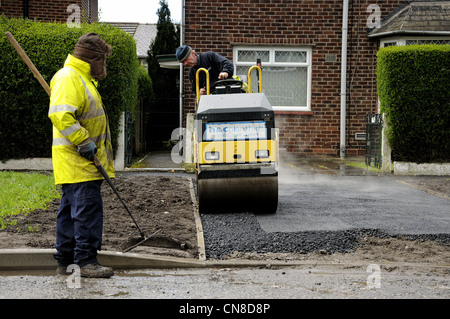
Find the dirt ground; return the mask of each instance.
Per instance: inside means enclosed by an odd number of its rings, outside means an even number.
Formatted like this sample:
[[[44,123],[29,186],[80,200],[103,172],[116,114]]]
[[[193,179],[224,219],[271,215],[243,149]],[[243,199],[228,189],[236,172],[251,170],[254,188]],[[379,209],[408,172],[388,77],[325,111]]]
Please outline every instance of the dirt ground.
[[[143,176],[125,177],[121,176],[113,180],[119,193],[146,235],[153,235],[144,246],[139,246],[130,251],[136,253],[145,253],[186,258],[198,258],[199,253],[190,182],[187,178],[152,176]],[[390,262],[419,263],[446,265],[450,264],[450,247],[428,241],[418,240],[413,241],[400,238],[364,238],[359,248],[354,253],[328,255],[320,252],[308,254],[244,254],[236,252],[229,258],[240,258],[258,260],[305,260],[315,262],[367,262],[371,260]],[[54,200],[46,210],[39,209],[17,219],[17,224],[0,232],[0,248],[54,248],[56,215],[59,207],[59,200]],[[135,243],[140,238],[138,229],[122,205],[105,181],[102,187],[104,207],[104,219],[103,250],[122,251]],[[450,179],[443,177],[430,178],[402,179],[402,181],[412,187],[416,187],[442,197],[450,199]]]
[[[189,180],[185,178],[134,176],[136,177],[120,177],[112,180],[121,197],[131,212],[146,237],[153,235],[144,245],[134,248],[129,252],[138,253],[146,253],[191,258],[198,258],[197,236]],[[17,218],[17,225],[8,227],[5,231],[0,231],[0,248],[54,248],[56,227],[56,217],[59,206],[59,199],[51,202],[46,210],[38,209],[21,218]],[[122,204],[105,181],[102,186],[104,213],[103,250],[122,251],[138,242],[140,238],[139,231]]]

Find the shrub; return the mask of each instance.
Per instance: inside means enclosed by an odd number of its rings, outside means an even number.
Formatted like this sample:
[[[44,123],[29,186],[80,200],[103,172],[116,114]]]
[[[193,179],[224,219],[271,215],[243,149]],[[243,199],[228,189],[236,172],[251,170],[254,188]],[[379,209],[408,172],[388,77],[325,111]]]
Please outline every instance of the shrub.
[[[394,160],[422,163],[427,162],[447,162],[450,158],[450,45],[413,45],[411,46],[396,46],[384,48],[379,51],[377,57],[377,71],[378,93],[380,101],[381,112],[386,113],[388,122],[388,139],[393,151]]]
[[[26,19],[10,19],[0,16],[0,88],[0,106],[2,113],[0,120],[0,160],[16,158],[39,157],[51,157],[52,127],[48,115],[49,99],[46,93],[4,35],[5,31],[10,31],[33,62],[45,80],[49,83],[54,74],[63,66],[68,54],[73,53],[73,49],[79,37],[83,34],[90,32],[94,32],[98,34],[107,42],[113,46],[113,53],[107,60],[108,77],[100,83],[98,89],[102,97],[103,102],[106,107],[111,130],[113,147],[117,149],[117,138],[119,131],[119,122],[121,114],[126,110],[133,110],[137,102],[138,86],[138,63],[135,40],[125,32],[106,24],[82,24],[80,28],[69,28],[66,24],[34,22]]]
[[[153,101],[154,97],[153,87],[152,80],[149,75],[147,69],[143,68],[145,67],[140,66],[138,70],[138,96],[146,101],[150,102]]]

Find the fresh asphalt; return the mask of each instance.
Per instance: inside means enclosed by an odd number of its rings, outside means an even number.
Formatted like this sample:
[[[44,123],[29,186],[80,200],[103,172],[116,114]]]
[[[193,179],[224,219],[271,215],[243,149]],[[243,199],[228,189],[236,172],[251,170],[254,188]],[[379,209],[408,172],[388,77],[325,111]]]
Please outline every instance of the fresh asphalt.
[[[450,244],[450,202],[448,198],[439,197],[413,187],[403,182],[403,178],[396,176],[377,176],[369,170],[353,168],[335,161],[291,161],[283,161],[279,173],[279,202],[276,214],[263,215],[246,213],[212,214],[202,215],[206,252],[206,257],[222,259],[236,251],[248,253],[305,253],[322,251],[327,253],[350,252],[358,246],[361,239],[365,237],[390,237],[403,236],[411,239],[432,240],[442,244]]]
[[[379,229],[391,235],[450,234],[450,201],[404,184],[398,176],[378,176],[363,174],[355,170],[339,175],[340,171],[330,170],[321,174],[304,175],[304,170],[301,174],[301,168],[290,167],[281,171],[279,179],[280,185],[279,206],[276,215],[256,216],[263,230],[267,232],[331,231],[368,228],[373,229]]]

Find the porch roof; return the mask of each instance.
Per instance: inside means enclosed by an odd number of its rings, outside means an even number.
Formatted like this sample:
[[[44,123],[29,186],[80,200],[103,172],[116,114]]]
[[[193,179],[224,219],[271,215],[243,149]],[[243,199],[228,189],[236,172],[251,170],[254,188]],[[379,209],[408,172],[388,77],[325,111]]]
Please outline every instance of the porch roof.
[[[368,34],[369,38],[374,38],[401,34],[404,35],[450,35],[450,1],[414,1],[400,8],[395,12],[389,16],[381,23],[379,27],[374,29]]]

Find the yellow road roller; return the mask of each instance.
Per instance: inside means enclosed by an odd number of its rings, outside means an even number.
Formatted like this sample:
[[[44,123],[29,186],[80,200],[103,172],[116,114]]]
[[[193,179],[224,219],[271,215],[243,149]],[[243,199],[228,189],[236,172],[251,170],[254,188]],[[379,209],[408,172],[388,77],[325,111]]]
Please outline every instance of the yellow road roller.
[[[214,88],[210,89],[208,70],[202,68],[197,71],[196,80],[197,98],[193,139],[194,149],[194,160],[196,164],[198,203],[200,213],[235,212],[275,213],[278,205],[278,136],[275,126],[274,112],[266,96],[262,91],[262,72],[258,66],[253,66],[248,73],[248,93],[244,93],[245,83],[237,79],[221,80],[217,81]],[[259,80],[259,93],[251,93],[251,74],[254,69],[258,70]],[[199,95],[199,72],[205,72],[207,85],[206,95]]]

